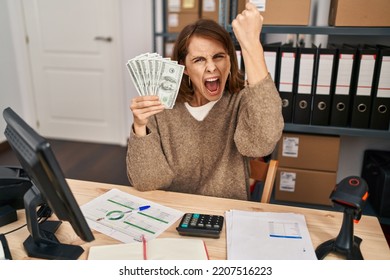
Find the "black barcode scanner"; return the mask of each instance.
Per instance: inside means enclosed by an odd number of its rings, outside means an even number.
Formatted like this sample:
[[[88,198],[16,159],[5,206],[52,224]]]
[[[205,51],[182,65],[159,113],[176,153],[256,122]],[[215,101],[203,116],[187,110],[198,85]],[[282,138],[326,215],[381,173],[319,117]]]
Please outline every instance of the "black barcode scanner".
[[[359,221],[361,217],[362,209],[363,209],[368,197],[368,188],[367,184],[365,180],[359,177],[355,176],[351,176],[342,180],[331,193],[330,198],[334,204],[338,204],[342,206],[347,207],[354,209],[354,217],[355,223]]]
[[[331,252],[333,252],[344,255],[349,260],[364,260],[360,250],[360,244],[362,239],[354,235],[353,227],[354,223],[359,221],[361,217],[363,208],[368,198],[368,187],[365,180],[357,176],[349,176],[340,181],[332,192],[330,198],[332,202],[344,208],[344,215],[341,229],[338,236],[334,239],[328,240],[317,247],[316,254],[318,259],[322,259]]]

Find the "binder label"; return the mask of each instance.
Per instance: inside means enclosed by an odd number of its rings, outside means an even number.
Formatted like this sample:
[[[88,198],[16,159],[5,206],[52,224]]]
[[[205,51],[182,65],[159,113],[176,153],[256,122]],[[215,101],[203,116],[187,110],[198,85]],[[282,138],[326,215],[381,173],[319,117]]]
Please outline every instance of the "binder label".
[[[312,82],[314,63],[314,54],[301,54],[300,67],[298,86],[298,93],[303,94],[311,94]]]
[[[337,81],[335,94],[345,95],[349,95],[349,91],[350,87],[352,72],[354,55],[352,54],[341,54],[339,58],[339,65]]]
[[[295,53],[284,52],[283,51],[281,60],[280,87],[280,91],[288,92],[292,92],[293,86],[294,67],[295,59]]]
[[[377,97],[384,98],[390,98],[390,78],[389,80],[390,74],[390,56],[384,56],[382,59],[382,63],[377,92]]]
[[[358,78],[358,83],[356,95],[365,96],[370,96],[371,94],[372,84],[374,75],[375,59],[375,55],[363,55],[365,54],[361,55],[360,66]]]
[[[330,93],[330,89],[332,73],[333,66],[334,56],[333,54],[321,54],[320,56],[318,72],[317,81],[316,94],[323,95],[329,95]]]
[[[297,158],[298,157],[299,139],[298,137],[283,137],[282,156],[287,157],[293,157]]]
[[[264,55],[265,61],[270,74],[272,79],[275,81],[275,75],[276,65],[276,61],[277,53],[276,52],[266,51],[265,50]]]

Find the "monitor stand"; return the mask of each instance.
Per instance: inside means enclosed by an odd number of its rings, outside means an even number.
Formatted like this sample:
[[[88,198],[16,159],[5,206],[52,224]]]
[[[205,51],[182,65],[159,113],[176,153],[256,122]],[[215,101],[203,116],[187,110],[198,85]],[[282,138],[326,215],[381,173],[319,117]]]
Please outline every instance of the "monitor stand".
[[[30,190],[27,191],[24,197],[27,224],[30,234],[23,244],[28,256],[36,258],[66,260],[76,260],[85,250],[80,246],[60,243],[55,234],[62,222],[60,221],[46,221],[42,223],[38,223],[37,207],[45,203],[38,189],[33,185]]]

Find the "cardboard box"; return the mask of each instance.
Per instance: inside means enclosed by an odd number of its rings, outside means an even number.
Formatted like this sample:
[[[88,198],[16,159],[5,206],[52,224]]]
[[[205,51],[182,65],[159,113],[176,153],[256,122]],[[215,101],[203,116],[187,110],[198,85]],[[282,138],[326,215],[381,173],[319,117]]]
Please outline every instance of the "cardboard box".
[[[351,26],[386,27],[390,26],[390,0],[372,0],[368,1],[364,0],[332,0],[330,9],[329,18],[329,25],[334,26]]]
[[[279,166],[286,167],[313,170],[335,172],[338,170],[338,166],[340,145],[340,138],[337,136],[325,136],[304,134],[288,133],[284,133],[278,144],[277,155],[277,159],[279,162]]]
[[[312,204],[333,205],[329,197],[336,185],[337,176],[335,172],[314,171],[312,170],[298,169],[279,167],[277,173],[275,183],[275,200]]]
[[[219,0],[204,0],[202,1],[201,18],[210,19],[215,20],[213,21],[219,22]]]
[[[264,20],[263,25],[295,25],[304,26],[308,25],[310,20],[311,2],[310,0],[266,0],[265,7],[265,11],[260,11],[263,16]],[[238,11],[239,13],[243,11],[245,7],[245,4],[250,0],[239,0],[238,5]]]
[[[199,4],[200,0],[168,0],[167,3],[167,12],[170,13],[199,13]]]
[[[199,16],[198,12],[194,13],[169,13],[167,17],[167,32],[170,33],[175,33],[179,32],[187,25],[196,21],[199,17]]]

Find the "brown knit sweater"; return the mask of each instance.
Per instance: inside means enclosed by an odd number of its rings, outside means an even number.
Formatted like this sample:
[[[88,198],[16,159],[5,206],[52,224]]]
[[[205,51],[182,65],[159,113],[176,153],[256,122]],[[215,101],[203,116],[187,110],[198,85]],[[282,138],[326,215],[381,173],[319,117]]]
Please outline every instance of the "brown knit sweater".
[[[225,92],[221,99],[217,102],[203,121],[195,120],[182,103],[177,103],[173,109],[164,111],[149,119],[147,136],[139,137],[132,132],[128,143],[127,162],[127,171],[130,184],[137,189],[143,191],[159,189],[212,196],[247,200],[249,184],[249,158],[264,156],[271,153],[280,137],[283,129],[283,120],[281,110],[281,100],[272,80],[269,76],[255,86],[248,86],[236,95]]]

